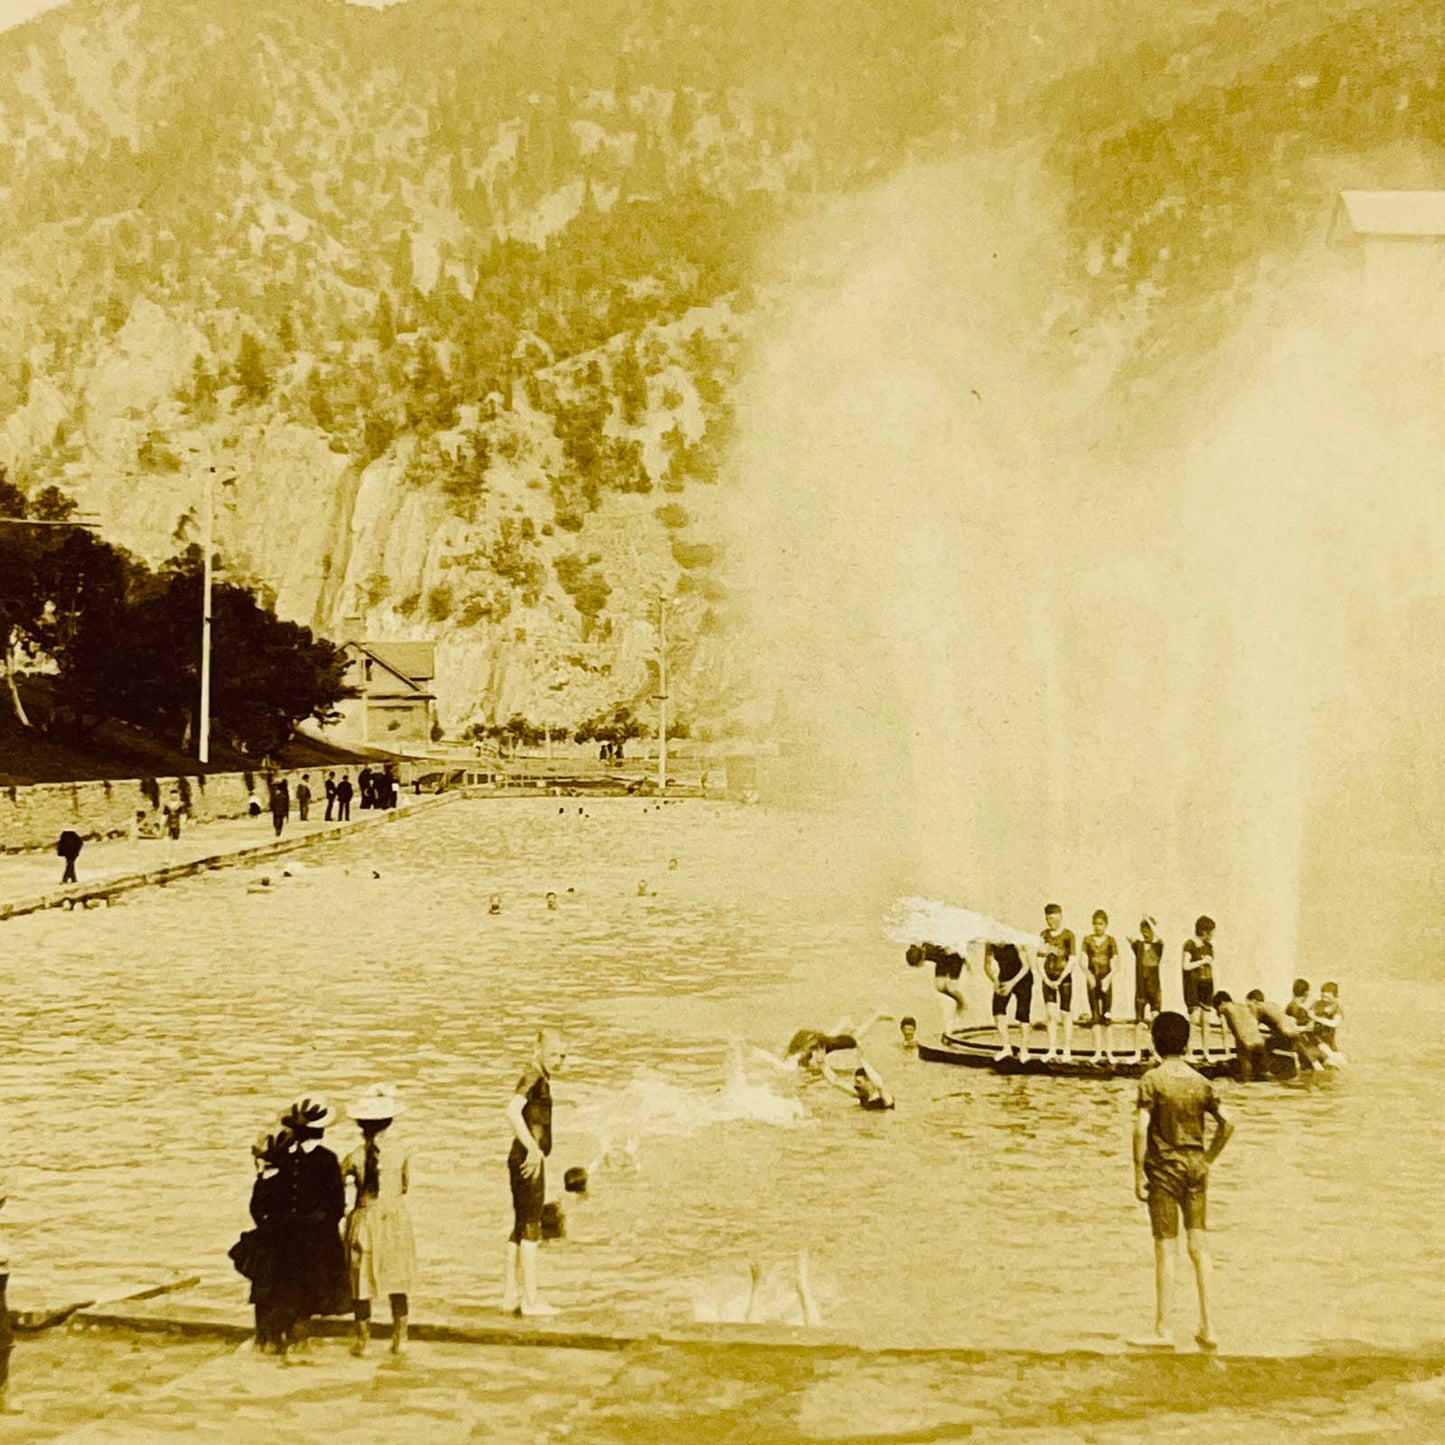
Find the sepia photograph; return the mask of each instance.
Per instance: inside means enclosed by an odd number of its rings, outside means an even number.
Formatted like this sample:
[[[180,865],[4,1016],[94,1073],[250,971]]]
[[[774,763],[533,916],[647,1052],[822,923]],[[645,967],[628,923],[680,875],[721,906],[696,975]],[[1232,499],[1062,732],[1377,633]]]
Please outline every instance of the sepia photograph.
[[[0,0],[0,1443],[682,1445],[1340,1445],[1445,1439],[1445,905],[1445,11],[1427,0]]]

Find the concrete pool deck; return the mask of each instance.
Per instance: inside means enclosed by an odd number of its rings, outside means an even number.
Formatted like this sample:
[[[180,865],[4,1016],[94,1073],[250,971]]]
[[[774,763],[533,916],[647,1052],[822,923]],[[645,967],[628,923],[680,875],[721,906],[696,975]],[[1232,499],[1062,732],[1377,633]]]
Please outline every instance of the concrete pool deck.
[[[413,816],[459,797],[459,792],[419,797],[401,797],[395,810],[361,812],[345,823],[323,821],[324,803],[305,824],[293,817],[280,838],[274,836],[269,815],[196,824],[176,839],[124,839],[88,841],[80,857],[80,881],[63,887],[55,881],[64,864],[50,852],[34,852],[0,855],[0,921],[51,908],[107,903],[115,896],[141,887],[160,886],[212,868],[270,860],[328,840],[348,837]]]
[[[1439,1438],[1445,1421],[1445,1350],[1431,1355],[1330,1355],[1269,1359],[970,1351],[859,1351],[719,1339],[636,1339],[604,1349],[579,1344],[551,1325],[534,1336],[487,1343],[417,1338],[403,1360],[392,1359],[381,1337],[363,1360],[351,1357],[342,1339],[318,1339],[295,1366],[255,1354],[248,1343],[206,1332],[160,1335],[115,1321],[77,1319],[69,1328],[19,1340],[12,1361],[13,1394],[25,1413],[0,1421],[0,1439],[146,1443],[181,1438],[302,1442],[387,1440],[646,1443],[843,1441],[853,1445],[921,1445],[952,1441],[1118,1445],[1136,1441],[1197,1442],[1203,1431],[1214,1445]]]

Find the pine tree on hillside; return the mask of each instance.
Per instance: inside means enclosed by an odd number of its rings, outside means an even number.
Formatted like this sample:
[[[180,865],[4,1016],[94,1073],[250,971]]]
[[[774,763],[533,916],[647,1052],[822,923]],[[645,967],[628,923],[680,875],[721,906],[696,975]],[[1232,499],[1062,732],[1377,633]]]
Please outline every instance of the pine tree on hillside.
[[[259,343],[249,331],[242,336],[236,363],[236,378],[247,399],[253,402],[263,401],[270,393],[272,384]]]
[[[372,327],[373,333],[383,351],[389,351],[395,346],[396,332],[392,305],[389,293],[384,290],[380,293]]]

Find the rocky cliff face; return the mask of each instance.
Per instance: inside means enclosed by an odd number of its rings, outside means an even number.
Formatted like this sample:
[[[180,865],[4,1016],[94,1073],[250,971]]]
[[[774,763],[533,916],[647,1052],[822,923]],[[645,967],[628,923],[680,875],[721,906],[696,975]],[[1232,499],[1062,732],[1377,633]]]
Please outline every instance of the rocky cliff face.
[[[703,0],[415,0],[379,12],[322,0],[78,0],[0,36],[0,459],[26,487],[57,483],[99,514],[107,533],[154,561],[197,539],[202,475],[216,467],[216,540],[228,571],[271,592],[279,611],[333,635],[353,616],[372,634],[436,639],[442,717],[449,726],[518,713],[559,726],[650,693],[654,597],[677,597],[673,686],[684,714],[727,713],[742,688],[726,647],[730,602],[720,570],[733,392],[757,316],[758,257],[787,221],[923,156],[986,151],[1001,195],[1019,190],[1018,156],[1068,215],[1040,268],[1037,335],[1064,363],[1124,374],[1159,364],[1155,341],[1218,335],[1231,315],[1217,298],[1248,294],[1257,257],[1303,236],[1320,203],[1310,158],[1346,122],[1377,139],[1435,145],[1437,23],[1420,1],[1277,1],[1249,28],[1220,0],[1173,8],[1127,0],[1046,6],[927,0],[794,0],[782,7]]]

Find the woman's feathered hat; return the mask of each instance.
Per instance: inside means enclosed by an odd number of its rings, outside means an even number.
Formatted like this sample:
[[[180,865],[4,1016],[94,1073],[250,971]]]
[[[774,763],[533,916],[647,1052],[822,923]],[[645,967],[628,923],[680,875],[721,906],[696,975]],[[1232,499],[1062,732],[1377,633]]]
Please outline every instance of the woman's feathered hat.
[[[276,1127],[261,1134],[252,1144],[251,1151],[255,1159],[269,1165],[276,1165],[295,1141],[289,1131],[283,1127]]]
[[[335,1121],[335,1112],[322,1096],[303,1096],[292,1104],[280,1121],[287,1130],[298,1132],[304,1129],[323,1130]]]

